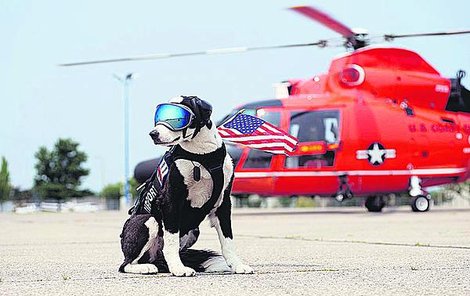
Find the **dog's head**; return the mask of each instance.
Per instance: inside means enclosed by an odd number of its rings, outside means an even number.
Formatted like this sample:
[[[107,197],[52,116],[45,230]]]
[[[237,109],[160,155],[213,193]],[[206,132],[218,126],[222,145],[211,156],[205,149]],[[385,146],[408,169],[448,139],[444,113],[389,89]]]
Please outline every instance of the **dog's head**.
[[[189,141],[195,137],[203,127],[211,128],[212,124],[210,118],[212,111],[212,106],[207,102],[195,96],[180,96],[170,100],[169,103],[158,104],[155,114],[154,127],[149,134],[156,145],[173,146],[185,141]]]

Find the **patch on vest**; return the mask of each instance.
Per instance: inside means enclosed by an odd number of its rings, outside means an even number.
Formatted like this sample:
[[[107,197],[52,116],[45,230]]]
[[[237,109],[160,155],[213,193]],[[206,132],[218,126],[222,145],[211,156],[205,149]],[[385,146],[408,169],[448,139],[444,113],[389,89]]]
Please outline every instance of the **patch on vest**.
[[[163,184],[168,174],[169,170],[169,169],[164,157],[162,158],[157,170],[157,178],[159,182],[161,187],[163,187]]]
[[[157,192],[154,186],[151,186],[147,193],[146,192],[144,203],[144,209],[148,214],[152,213],[152,204],[154,200],[155,200],[157,196]]]
[[[134,213],[141,214],[145,213],[152,214],[159,210],[156,207],[156,201],[159,197],[164,186],[164,184],[169,172],[169,167],[166,158],[166,154],[160,161],[156,169],[150,178],[148,179],[140,186],[137,189],[139,196],[136,200],[133,207],[129,210],[129,214]],[[156,178],[158,181],[157,183]]]

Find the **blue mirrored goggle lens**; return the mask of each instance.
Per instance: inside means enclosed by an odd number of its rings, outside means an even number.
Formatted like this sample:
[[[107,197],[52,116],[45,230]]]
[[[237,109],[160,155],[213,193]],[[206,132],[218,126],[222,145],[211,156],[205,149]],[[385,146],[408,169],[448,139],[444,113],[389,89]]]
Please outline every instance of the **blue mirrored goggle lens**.
[[[190,125],[191,121],[191,113],[187,110],[181,107],[176,105],[166,104],[162,104],[157,106],[155,113],[154,122],[155,126],[158,123],[166,123],[170,127],[175,130],[182,129]]]

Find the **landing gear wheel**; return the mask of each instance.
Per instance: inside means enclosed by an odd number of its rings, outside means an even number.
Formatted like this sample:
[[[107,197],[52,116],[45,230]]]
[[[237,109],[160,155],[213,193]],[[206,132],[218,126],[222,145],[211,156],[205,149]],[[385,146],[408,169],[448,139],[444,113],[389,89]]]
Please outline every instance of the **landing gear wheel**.
[[[383,197],[381,196],[368,196],[366,200],[365,205],[369,212],[381,212],[383,208],[385,205],[385,201]]]
[[[420,196],[417,196],[412,199],[411,206],[413,212],[424,212],[429,211],[431,202],[429,197],[422,195],[418,195]]]
[[[347,189],[348,190],[341,190],[337,193],[334,195],[333,195],[335,199],[339,202],[343,202],[344,200],[353,198],[353,194],[351,190]]]
[[[342,202],[344,199],[344,195],[343,194],[339,194],[335,196],[335,198],[338,202]]]

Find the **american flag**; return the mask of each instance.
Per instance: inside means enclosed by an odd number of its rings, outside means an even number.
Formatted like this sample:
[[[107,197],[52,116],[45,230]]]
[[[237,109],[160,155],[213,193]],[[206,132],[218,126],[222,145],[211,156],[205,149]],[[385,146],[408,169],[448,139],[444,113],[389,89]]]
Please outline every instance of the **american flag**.
[[[295,150],[298,142],[296,138],[290,135],[269,123],[257,117],[252,116],[245,114],[239,113],[220,126],[218,128],[219,135],[225,140],[245,145],[249,147],[261,150],[275,154],[284,154],[288,155]]]

